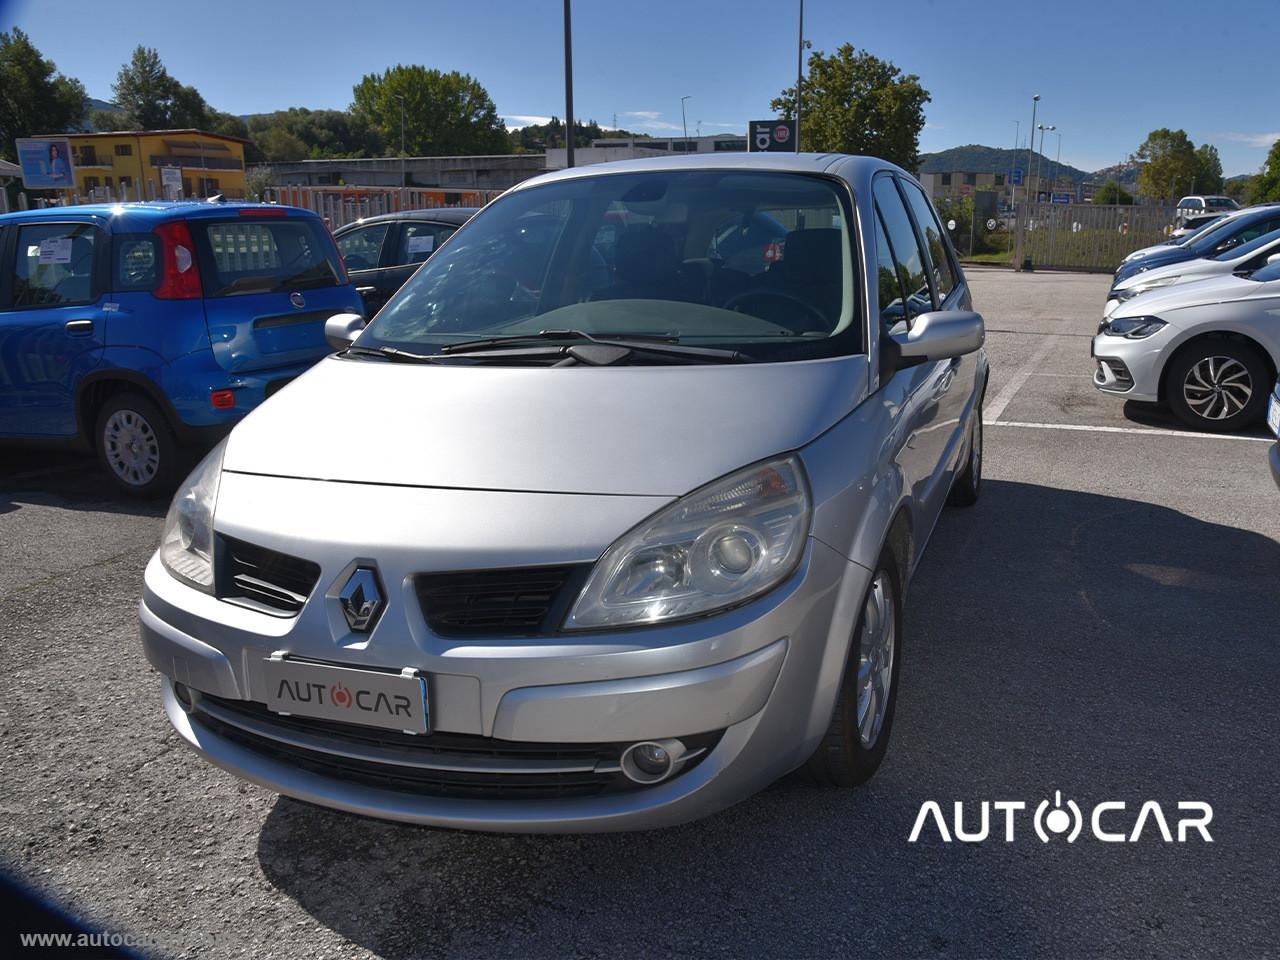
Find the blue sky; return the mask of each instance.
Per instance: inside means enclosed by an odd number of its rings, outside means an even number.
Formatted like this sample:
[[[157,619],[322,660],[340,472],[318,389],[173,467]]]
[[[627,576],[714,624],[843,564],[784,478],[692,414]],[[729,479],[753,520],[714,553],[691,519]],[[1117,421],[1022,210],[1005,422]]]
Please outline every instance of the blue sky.
[[[930,151],[967,143],[1013,146],[1016,120],[1025,144],[1033,92],[1043,95],[1036,122],[1055,124],[1062,133],[1062,160],[1092,171],[1132,153],[1149,129],[1182,126],[1194,141],[1217,145],[1227,175],[1256,172],[1280,132],[1280,102],[1275,93],[1275,37],[1280,34],[1280,0],[1239,0],[1221,9],[1192,0],[1077,0],[1041,17],[1031,5],[929,0],[897,4],[850,0],[806,0],[806,38],[823,51],[851,41],[919,76],[932,95],[920,149]],[[399,62],[469,72],[485,86],[510,126],[563,112],[561,0],[368,0],[295,4],[266,0],[187,4],[179,0],[132,0],[116,6],[78,0],[0,0],[0,27],[21,26],[61,70],[82,79],[91,95],[109,100],[113,77],[136,43],[157,47],[171,74],[197,87],[213,106],[238,115],[296,106],[346,108],[359,77]],[[769,100],[795,79],[796,0],[575,0],[575,111],[579,117],[657,134],[680,133],[680,98],[687,94],[689,132],[743,131],[748,120],[767,117]],[[1052,156],[1058,140],[1050,133],[1045,150]]]

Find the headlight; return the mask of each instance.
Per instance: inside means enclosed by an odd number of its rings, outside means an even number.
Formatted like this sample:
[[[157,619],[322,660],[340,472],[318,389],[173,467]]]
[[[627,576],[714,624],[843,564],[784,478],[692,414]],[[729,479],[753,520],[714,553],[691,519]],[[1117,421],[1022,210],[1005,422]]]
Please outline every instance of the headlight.
[[[1166,322],[1156,317],[1146,316],[1139,317],[1111,318],[1103,332],[1109,335],[1133,339],[1141,339],[1151,336],[1166,326]]]
[[[566,621],[566,629],[593,629],[651,624],[701,615],[741,603],[774,587],[790,575],[799,562],[810,525],[811,509],[803,469],[797,457],[789,456],[740,470],[689,494],[655,514],[614,543],[598,561]]]
[[[213,562],[213,517],[222,468],[225,440],[198,464],[176,493],[165,519],[159,552],[162,564],[176,579],[206,593],[213,593],[214,585]]]

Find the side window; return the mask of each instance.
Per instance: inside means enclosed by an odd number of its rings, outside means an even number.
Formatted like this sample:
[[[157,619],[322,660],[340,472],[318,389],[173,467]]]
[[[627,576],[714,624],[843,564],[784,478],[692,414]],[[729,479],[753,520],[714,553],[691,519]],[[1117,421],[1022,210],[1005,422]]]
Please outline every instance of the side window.
[[[159,280],[160,256],[157,239],[153,235],[135,236],[124,235],[113,237],[113,290],[122,292],[129,291],[147,291],[155,289]]]
[[[926,259],[920,247],[909,216],[892,178],[886,175],[877,177],[874,182],[873,193],[893,251],[896,270],[906,295],[906,314],[908,321],[917,315],[934,309],[930,282],[927,274]]]
[[[423,262],[455,231],[456,227],[422,222],[406,222],[403,226],[395,263],[402,265]]]
[[[382,247],[389,227],[388,223],[379,223],[355,230],[345,234],[335,241],[349,269],[354,270],[372,269],[379,266]]]
[[[935,286],[939,300],[944,300],[956,286],[956,279],[938,218],[924,193],[914,184],[902,180],[901,185],[927,246]]]
[[[12,278],[14,307],[53,306],[92,303],[99,295],[94,283],[95,249],[99,231],[90,224],[30,224],[18,228],[17,248]]]
[[[888,333],[894,325],[906,319],[905,297],[898,277],[893,251],[889,242],[882,217],[877,208],[876,219],[876,259],[879,297],[878,298],[881,324],[884,332]]]

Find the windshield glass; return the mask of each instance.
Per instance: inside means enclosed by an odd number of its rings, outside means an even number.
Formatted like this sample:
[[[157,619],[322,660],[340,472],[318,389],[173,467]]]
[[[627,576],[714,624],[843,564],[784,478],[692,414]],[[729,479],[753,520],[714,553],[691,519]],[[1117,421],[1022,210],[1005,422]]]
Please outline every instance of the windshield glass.
[[[1243,244],[1229,249],[1213,258],[1218,261],[1224,261],[1245,258],[1280,240],[1280,229],[1263,235]]]
[[[575,330],[596,336],[653,335],[695,345],[736,349],[756,361],[808,358],[860,352],[863,348],[846,203],[834,180],[790,173],[699,170],[612,174],[572,179],[512,192],[479,214],[416,273],[358,337],[360,347],[391,347],[428,355],[449,344],[479,338],[526,336],[549,330]]]
[[[1249,224],[1256,221],[1248,215],[1226,217],[1221,221],[1210,225],[1208,229],[1191,240],[1185,245],[1188,249],[1200,255],[1206,254],[1220,241],[1227,238],[1230,232],[1234,231],[1238,228],[1242,229]]]
[[[1174,238],[1171,242],[1176,245],[1184,245],[1197,239],[1211,229],[1219,225],[1226,219],[1226,215],[1219,215],[1208,220],[1196,226],[1187,233],[1180,237]]]

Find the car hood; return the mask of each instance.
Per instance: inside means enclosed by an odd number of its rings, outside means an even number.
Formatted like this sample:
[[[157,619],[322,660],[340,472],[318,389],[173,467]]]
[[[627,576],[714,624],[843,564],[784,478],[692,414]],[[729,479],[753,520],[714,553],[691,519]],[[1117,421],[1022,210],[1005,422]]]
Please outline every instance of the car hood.
[[[1140,273],[1135,274],[1116,284],[1112,289],[1125,290],[1168,277],[1186,277],[1188,282],[1196,275],[1211,276],[1215,274],[1230,273],[1235,263],[1202,258],[1160,264]]]
[[[370,484],[539,492],[677,496],[741,466],[806,444],[853,410],[865,393],[868,371],[865,356],[788,363],[609,367],[521,367],[403,364],[329,357],[253,412],[231,432],[223,468],[235,472]]]
[[[1170,316],[1169,311],[1239,300],[1265,294],[1277,295],[1276,284],[1263,284],[1232,275],[1215,276],[1155,289],[1124,303],[1111,316],[1118,317],[1153,315],[1176,325],[1176,318]]]

